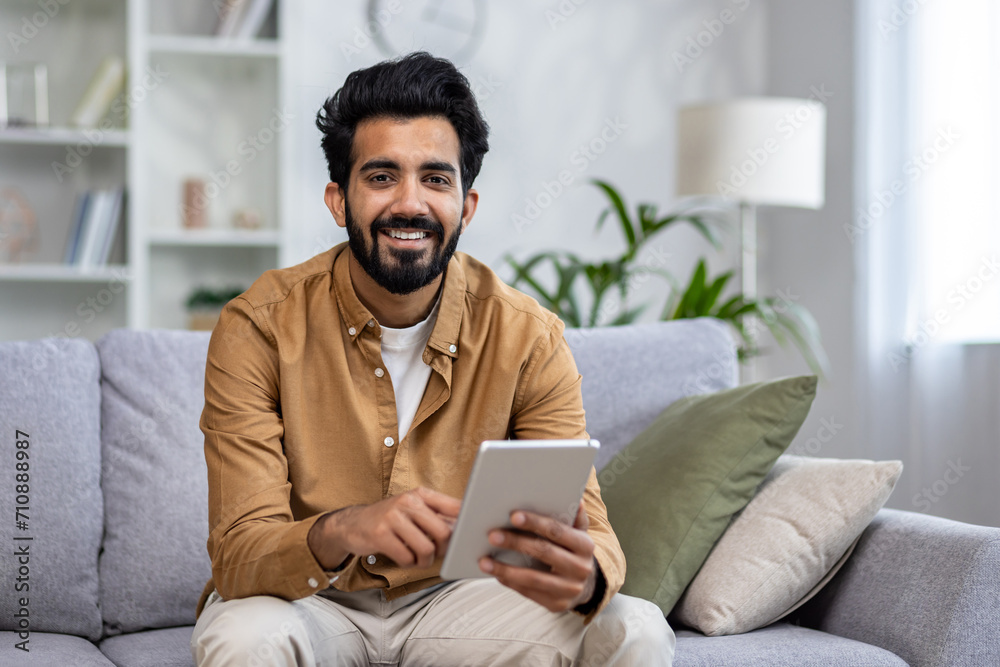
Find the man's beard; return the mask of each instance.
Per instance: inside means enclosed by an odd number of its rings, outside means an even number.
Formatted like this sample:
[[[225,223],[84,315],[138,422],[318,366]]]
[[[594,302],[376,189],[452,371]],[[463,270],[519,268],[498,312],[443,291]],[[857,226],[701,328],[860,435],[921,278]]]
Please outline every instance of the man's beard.
[[[353,216],[345,198],[345,215],[350,249],[365,272],[382,287],[391,293],[399,295],[409,294],[431,283],[444,272],[457,247],[460,234],[460,224],[449,238],[444,239],[444,229],[441,224],[427,217],[420,216],[412,218],[386,216],[375,220],[366,231]],[[437,249],[409,250],[389,247],[385,250],[397,261],[391,266],[387,264],[380,248],[380,230],[393,228],[425,230],[444,240],[438,244]],[[369,243],[366,247],[364,238],[369,235]]]

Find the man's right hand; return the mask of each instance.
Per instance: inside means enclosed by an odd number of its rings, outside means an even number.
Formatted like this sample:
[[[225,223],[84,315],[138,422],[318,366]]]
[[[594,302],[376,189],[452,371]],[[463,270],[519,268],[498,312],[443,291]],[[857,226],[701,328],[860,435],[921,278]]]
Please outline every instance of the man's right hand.
[[[350,555],[383,554],[402,567],[429,567],[437,556],[443,556],[461,505],[460,500],[427,488],[422,487],[367,505],[352,506],[325,515],[311,527],[308,537],[308,544],[322,567],[327,570],[334,570]]]

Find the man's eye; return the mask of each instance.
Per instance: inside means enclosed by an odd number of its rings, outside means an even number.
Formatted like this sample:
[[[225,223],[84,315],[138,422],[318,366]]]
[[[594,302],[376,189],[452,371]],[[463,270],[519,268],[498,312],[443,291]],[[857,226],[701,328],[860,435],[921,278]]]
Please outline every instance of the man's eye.
[[[433,183],[442,185],[447,184],[448,181],[444,178],[440,176],[430,176],[428,180]]]
[[[372,181],[379,182],[387,182],[389,179],[388,175],[384,174],[375,174],[371,179]]]

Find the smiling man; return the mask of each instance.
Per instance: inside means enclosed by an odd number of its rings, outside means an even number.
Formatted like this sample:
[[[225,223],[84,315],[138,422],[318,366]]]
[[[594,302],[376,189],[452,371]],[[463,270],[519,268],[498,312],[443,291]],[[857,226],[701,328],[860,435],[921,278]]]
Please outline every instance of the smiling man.
[[[488,132],[467,81],[448,61],[419,53],[354,72],[316,117],[330,173],[324,201],[350,240],[295,267],[269,272],[225,308],[209,345],[202,421],[209,475],[209,549],[213,575],[201,600],[191,648],[199,665],[670,665],[675,637],[656,606],[617,593],[624,578],[625,560],[607,518],[593,470],[573,526],[520,510],[510,518],[517,531],[494,530],[492,543],[533,555],[549,566],[547,571],[515,567],[484,558],[479,567],[491,577],[446,583],[437,575],[481,440],[587,438],[578,374],[557,317],[499,280],[489,268],[455,249],[472,220],[480,197],[472,187],[488,147]]]

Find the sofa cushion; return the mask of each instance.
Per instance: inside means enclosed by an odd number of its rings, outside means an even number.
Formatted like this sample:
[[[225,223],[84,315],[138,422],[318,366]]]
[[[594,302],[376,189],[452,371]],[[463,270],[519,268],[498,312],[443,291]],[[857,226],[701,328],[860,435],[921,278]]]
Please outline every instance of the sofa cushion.
[[[195,663],[191,654],[190,641],[194,626],[179,627],[147,631],[112,637],[105,640],[100,644],[101,651],[119,667],[194,667]]]
[[[674,615],[685,624],[711,636],[743,633],[775,622],[816,594],[843,563],[848,552],[888,498],[903,468],[900,461],[845,460],[789,456],[780,457],[749,503],[726,530],[674,609]]]
[[[588,329],[569,329],[564,333],[582,377],[582,393],[589,435],[601,442],[594,466],[600,471],[671,403],[687,395],[710,393],[735,386],[737,382],[736,351],[728,326],[713,317],[626,326]]]
[[[0,497],[6,513],[0,524],[0,538],[5,556],[2,560],[4,594],[0,596],[0,630],[16,630],[23,621],[15,614],[27,614],[30,632],[64,633],[97,639],[101,631],[101,617],[98,605],[98,560],[103,523],[103,508],[100,485],[100,413],[99,362],[93,345],[86,340],[53,338],[29,342],[0,342],[0,467]],[[21,598],[27,599],[27,612],[22,612]],[[15,558],[16,552],[25,550],[27,555]],[[26,507],[18,518],[18,506]],[[28,435],[18,439],[17,430]]]
[[[746,634],[716,637],[706,637],[693,631],[681,629],[676,631],[677,641],[673,667],[751,667],[765,666],[770,667],[829,667],[833,665],[856,667],[906,667],[907,663],[893,653],[871,645],[805,628],[787,624],[777,624]]]
[[[780,454],[786,449],[804,421],[815,395],[816,376],[802,376],[742,386],[709,395],[685,397],[669,407],[622,452],[629,464],[616,473],[612,484],[602,483],[602,495],[628,564],[622,592],[652,601],[667,615],[728,525],[731,517],[745,506]]]
[[[96,342],[102,365],[103,460],[102,481],[105,498],[105,539],[100,564],[101,587],[100,600],[107,634],[193,624],[198,597],[211,573],[207,550],[207,471],[203,453],[203,438],[198,425],[204,402],[204,372],[209,332],[115,330]]]
[[[32,631],[28,646],[30,651],[26,653],[16,648],[14,644],[22,640],[13,632],[0,632],[0,665],[12,667],[26,665],[42,667],[64,666],[81,667],[115,667],[114,663],[101,653],[95,645],[87,640],[77,636]]]

